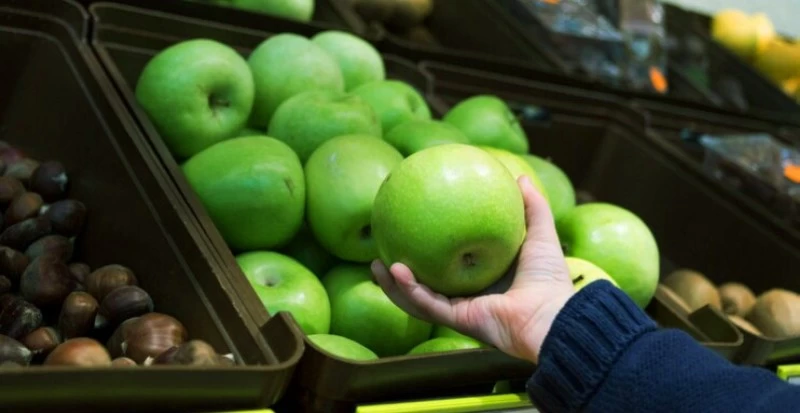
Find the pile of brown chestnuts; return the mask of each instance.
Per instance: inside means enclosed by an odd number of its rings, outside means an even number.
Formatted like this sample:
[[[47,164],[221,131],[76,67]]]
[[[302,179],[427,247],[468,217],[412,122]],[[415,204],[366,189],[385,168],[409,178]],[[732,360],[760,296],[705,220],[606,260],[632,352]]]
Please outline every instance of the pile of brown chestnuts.
[[[215,366],[234,364],[231,359],[218,353],[206,342],[188,339],[188,332],[180,321],[168,315],[155,312],[152,297],[140,287],[133,271],[125,266],[113,264],[92,270],[87,264],[73,261],[73,242],[82,231],[87,215],[87,207],[80,201],[68,198],[68,176],[63,165],[58,161],[38,162],[26,157],[18,150],[0,140],[0,267],[0,368],[13,368],[31,365],[92,367],[107,366],[170,365]]]

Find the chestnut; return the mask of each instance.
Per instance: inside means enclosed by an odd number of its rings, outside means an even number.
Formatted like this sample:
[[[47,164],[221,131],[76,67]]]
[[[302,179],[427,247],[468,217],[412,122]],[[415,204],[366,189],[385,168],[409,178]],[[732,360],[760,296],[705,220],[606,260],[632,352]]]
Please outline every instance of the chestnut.
[[[52,232],[52,226],[50,220],[45,217],[30,218],[6,228],[0,235],[0,245],[6,246],[23,252],[31,243]]]
[[[105,296],[101,304],[100,309],[100,313],[111,325],[116,325],[125,320],[145,314],[153,311],[154,304],[152,299],[147,292],[137,286],[124,286],[115,289]]]
[[[48,255],[66,263],[71,259],[73,252],[73,244],[71,240],[61,235],[48,235],[41,238],[30,245],[25,252],[25,255],[29,257],[29,259],[33,260],[41,256]]]
[[[33,260],[21,277],[20,284],[20,291],[23,297],[27,300],[43,309],[56,308],[62,304],[64,300],[76,287],[76,282],[72,279],[68,268],[66,264],[50,256],[44,256]]]
[[[113,359],[111,363],[112,367],[133,367],[137,366],[137,363],[133,360],[127,357],[119,357],[114,359]]]
[[[4,176],[12,177],[18,179],[23,185],[28,186],[34,171],[38,168],[39,164],[38,162],[29,158],[24,158],[14,162],[8,163],[4,172]]]
[[[5,246],[0,246],[0,274],[3,274],[10,279],[14,285],[18,284],[21,277],[30,262],[29,258],[21,252]]]
[[[57,346],[62,343],[62,336],[55,328],[49,327],[40,327],[23,337],[20,341],[37,357],[45,357]]]
[[[31,190],[40,194],[45,201],[52,202],[62,199],[66,196],[68,184],[68,178],[65,167],[59,161],[48,161],[42,163],[33,173],[30,180],[30,186]]]
[[[108,344],[108,348],[113,357],[126,356],[140,364],[149,358],[155,357],[172,347],[179,346],[187,340],[188,334],[185,328],[179,321],[172,317],[161,313],[149,313],[142,316],[127,320],[120,325],[110,339]]]
[[[21,298],[10,294],[4,294],[0,296],[0,334],[6,335],[15,339],[20,339],[40,326],[44,317],[41,312],[37,307]]]
[[[192,340],[179,346],[170,348],[158,356],[153,360],[153,364],[191,365],[196,366],[209,366],[232,365],[232,361],[218,354],[210,344],[200,340]]]
[[[31,218],[38,216],[40,210],[44,204],[42,197],[38,194],[34,192],[25,192],[12,200],[5,212],[4,225],[9,226],[25,220]]]
[[[72,292],[65,298],[59,317],[58,326],[64,338],[67,339],[86,335],[94,328],[99,306],[97,300],[92,296],[85,292]]]
[[[101,267],[92,272],[86,277],[85,284],[87,291],[95,297],[100,302],[113,290],[122,286],[137,285],[138,282],[132,270],[126,267],[119,265],[114,264]]]
[[[20,150],[4,142],[4,145],[0,145],[0,159],[7,165],[17,162],[21,160],[25,157],[24,153]]]
[[[67,237],[73,237],[79,234],[83,227],[86,218],[87,210],[84,204],[78,201],[70,199],[66,199],[54,203],[46,207],[43,216],[48,218],[52,223],[52,227],[54,232]]]
[[[45,360],[44,365],[77,366],[84,367],[111,366],[111,358],[103,345],[95,340],[88,338],[74,338],[65,341],[54,349]]]
[[[0,176],[0,207],[4,208],[11,203],[12,200],[25,193],[25,187],[20,181],[14,178],[6,176]]]
[[[72,278],[77,282],[85,286],[85,281],[87,276],[91,273],[91,269],[88,264],[77,262],[69,264],[69,268]]]
[[[0,294],[4,294],[10,291],[11,291],[12,285],[11,281],[7,277],[0,275]]]
[[[0,335],[0,362],[13,362],[22,365],[28,365],[30,362],[33,356],[32,352],[20,342],[10,337],[4,335]]]

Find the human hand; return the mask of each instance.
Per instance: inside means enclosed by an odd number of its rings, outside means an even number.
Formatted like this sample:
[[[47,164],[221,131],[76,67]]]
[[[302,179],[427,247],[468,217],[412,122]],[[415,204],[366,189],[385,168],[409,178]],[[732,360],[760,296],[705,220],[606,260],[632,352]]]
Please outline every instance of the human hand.
[[[528,178],[522,177],[518,181],[525,205],[527,232],[516,266],[511,272],[510,285],[505,291],[491,288],[484,295],[462,298],[448,298],[417,282],[411,270],[404,264],[394,263],[389,270],[378,259],[372,263],[372,270],[381,286],[393,302],[415,317],[449,327],[494,346],[506,353],[536,363],[543,343],[557,314],[575,292],[557,235],[552,214],[544,197],[535,190]]]

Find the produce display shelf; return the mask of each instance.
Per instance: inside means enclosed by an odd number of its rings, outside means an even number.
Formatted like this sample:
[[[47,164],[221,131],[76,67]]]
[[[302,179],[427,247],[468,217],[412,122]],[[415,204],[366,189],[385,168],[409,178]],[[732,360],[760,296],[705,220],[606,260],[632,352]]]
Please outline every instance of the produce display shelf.
[[[219,352],[232,354],[240,366],[198,370],[186,367],[144,367],[133,369],[32,367],[0,371],[3,394],[3,409],[18,411],[49,411],[56,408],[72,411],[141,411],[158,407],[159,411],[203,411],[266,406],[275,402],[284,392],[304,347],[299,335],[285,316],[270,318],[247,306],[249,286],[224,266],[122,102],[87,44],[80,41],[88,22],[88,14],[71,1],[30,0],[25,2],[5,0],[0,1],[0,37],[5,59],[0,69],[4,82],[0,82],[0,139],[16,146],[33,158],[62,161],[70,175],[70,196],[85,202],[89,211],[86,227],[75,243],[76,256],[93,268],[117,262],[133,268],[141,287],[151,294],[157,311],[174,316],[185,324],[191,338],[207,341]],[[44,398],[42,383],[47,383]]]
[[[406,398],[416,398],[490,391],[496,380],[512,378],[526,378],[533,372],[533,366],[495,350],[480,350],[438,355],[386,358],[371,362],[354,362],[331,356],[306,340],[305,354],[295,373],[294,386],[286,401],[299,403],[288,408],[292,411],[348,411],[358,402]],[[151,11],[126,5],[97,3],[90,8],[94,20],[93,47],[125,101],[176,183],[189,203],[228,268],[237,268],[234,257],[184,177],[179,166],[167,150],[158,134],[135,100],[133,88],[140,72],[152,56],[169,45],[185,39],[200,37],[224,41],[243,52],[249,51],[273,33],[247,31],[228,26]],[[429,90],[428,79],[412,63],[385,54],[388,76],[408,82],[425,94]],[[308,27],[293,32],[308,35],[316,34],[316,29]],[[451,380],[454,375],[461,379],[457,382]],[[254,305],[260,305],[259,300],[253,300]]]

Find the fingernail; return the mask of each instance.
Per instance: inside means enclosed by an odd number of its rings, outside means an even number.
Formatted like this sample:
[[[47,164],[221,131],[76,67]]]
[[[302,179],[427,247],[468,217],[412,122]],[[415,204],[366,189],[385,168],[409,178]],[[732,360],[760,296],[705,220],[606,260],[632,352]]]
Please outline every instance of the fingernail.
[[[525,185],[531,185],[532,183],[529,177],[525,175],[522,175],[520,179],[520,182]]]

